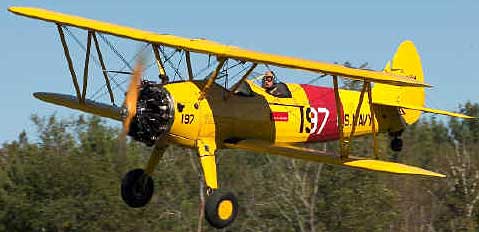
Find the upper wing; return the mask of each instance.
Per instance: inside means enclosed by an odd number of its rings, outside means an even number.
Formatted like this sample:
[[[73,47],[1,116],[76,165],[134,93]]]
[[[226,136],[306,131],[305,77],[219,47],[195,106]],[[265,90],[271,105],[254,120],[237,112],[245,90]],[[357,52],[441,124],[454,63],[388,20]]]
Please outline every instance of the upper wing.
[[[395,174],[414,175],[441,177],[445,177],[445,175],[437,173],[420,168],[403,164],[385,161],[350,156],[346,159],[342,159],[336,155],[320,151],[286,144],[282,145],[269,143],[264,141],[256,140],[242,140],[234,143],[225,143],[225,146],[229,148],[235,148],[257,152],[263,152],[300,159],[313,161],[348,167]]]
[[[220,57],[230,58],[257,63],[269,64],[284,67],[346,77],[353,79],[402,86],[430,87],[430,85],[415,80],[405,76],[379,71],[364,70],[345,67],[341,65],[327,63],[316,61],[284,56],[265,53],[244,49],[238,47],[225,45],[215,42],[203,39],[192,39],[180,37],[172,35],[155,33],[118,25],[60,13],[39,8],[19,7],[10,7],[9,11],[19,15],[56,23],[81,28],[87,30],[96,31],[140,41],[172,47],[194,52],[214,55]]]

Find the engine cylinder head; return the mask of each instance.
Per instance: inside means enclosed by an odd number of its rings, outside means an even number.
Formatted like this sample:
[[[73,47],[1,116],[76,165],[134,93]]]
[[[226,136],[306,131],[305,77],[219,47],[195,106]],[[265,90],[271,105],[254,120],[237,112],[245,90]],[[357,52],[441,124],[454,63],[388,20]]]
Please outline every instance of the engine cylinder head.
[[[142,81],[137,106],[137,113],[130,126],[129,135],[133,137],[137,141],[145,143],[148,147],[154,145],[157,140],[167,133],[168,133],[173,123],[174,117],[174,105],[171,97],[168,91],[159,84],[151,81]]]

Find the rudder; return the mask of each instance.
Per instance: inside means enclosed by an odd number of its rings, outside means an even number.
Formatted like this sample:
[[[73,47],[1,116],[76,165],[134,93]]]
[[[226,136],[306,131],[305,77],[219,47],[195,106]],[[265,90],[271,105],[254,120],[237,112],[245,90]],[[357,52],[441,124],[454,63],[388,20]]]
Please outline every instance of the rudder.
[[[404,105],[424,107],[425,96],[424,87],[404,87],[375,83],[373,90],[373,102],[378,104],[395,105]],[[424,82],[424,77],[420,57],[414,44],[412,41],[406,40],[401,43],[396,52],[392,60],[387,63],[383,71],[410,77],[420,82]],[[421,111],[402,108],[401,111],[402,120],[407,124],[411,124],[417,121],[420,117]]]

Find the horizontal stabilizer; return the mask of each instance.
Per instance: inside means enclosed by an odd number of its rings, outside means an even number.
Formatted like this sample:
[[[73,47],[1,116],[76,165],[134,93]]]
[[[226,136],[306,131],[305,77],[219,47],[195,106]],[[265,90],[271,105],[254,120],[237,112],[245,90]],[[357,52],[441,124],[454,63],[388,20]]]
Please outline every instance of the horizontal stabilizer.
[[[247,150],[255,152],[262,152],[294,158],[330,164],[353,168],[362,169],[372,171],[406,175],[416,175],[438,177],[445,177],[445,175],[430,171],[421,168],[399,163],[351,156],[345,159],[341,159],[338,155],[317,150],[295,146],[287,144],[272,144],[266,141],[254,140],[242,140],[223,144],[228,148],[233,148]]]
[[[64,106],[68,108],[79,110],[88,113],[94,114],[103,117],[105,117],[120,121],[122,120],[120,112],[121,108],[114,106],[109,105],[100,103],[90,100],[86,99],[84,103],[80,103],[78,99],[74,96],[55,93],[37,92],[33,94],[35,98],[50,103],[57,105]]]
[[[407,109],[420,111],[430,113],[445,115],[449,116],[463,118],[468,119],[475,118],[470,116],[458,113],[451,112],[437,109],[427,108],[426,107],[410,105],[401,103],[389,102],[376,102],[373,98],[373,103],[379,105],[395,106],[398,107]]]

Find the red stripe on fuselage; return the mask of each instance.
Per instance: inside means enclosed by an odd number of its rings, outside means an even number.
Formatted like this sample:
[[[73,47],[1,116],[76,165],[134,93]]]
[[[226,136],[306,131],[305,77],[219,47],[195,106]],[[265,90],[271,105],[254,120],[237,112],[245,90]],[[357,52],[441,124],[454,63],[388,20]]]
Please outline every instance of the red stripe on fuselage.
[[[325,87],[314,86],[305,84],[301,84],[301,86],[304,90],[308,99],[310,106],[304,109],[305,115],[305,132],[311,133],[308,137],[308,141],[321,141],[334,140],[339,138],[337,119],[337,113],[334,89]],[[343,109],[341,104],[341,113],[344,114]]]

